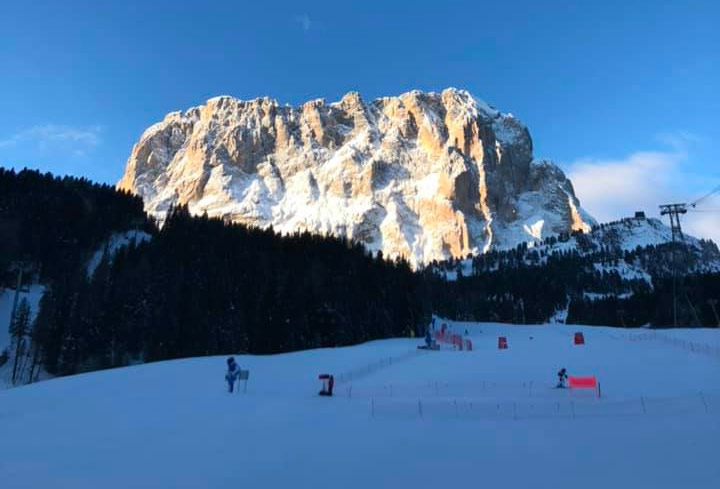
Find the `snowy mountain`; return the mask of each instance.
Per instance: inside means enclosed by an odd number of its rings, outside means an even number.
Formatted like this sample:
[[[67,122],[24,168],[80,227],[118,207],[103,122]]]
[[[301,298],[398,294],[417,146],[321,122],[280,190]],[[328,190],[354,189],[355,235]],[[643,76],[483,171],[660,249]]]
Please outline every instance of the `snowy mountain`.
[[[671,274],[671,253],[668,247],[672,241],[672,230],[659,220],[654,218],[647,218],[643,215],[594,226],[589,232],[549,237],[543,240],[530,241],[520,251],[522,260],[514,260],[512,266],[544,266],[550,257],[572,252],[584,257],[600,272],[616,272],[625,280],[643,280],[651,284],[652,277]],[[682,253],[678,257],[678,265],[682,274],[697,273],[720,272],[720,252],[716,244],[684,234],[682,242]],[[449,280],[456,280],[458,273],[467,276],[473,273],[473,258],[438,265],[437,270]],[[502,257],[498,257],[496,263],[490,267],[497,269],[501,261],[504,267],[510,265]],[[646,259],[651,255],[654,259]]]
[[[398,338],[343,348],[327,348],[280,355],[235,355],[240,368],[251,372],[246,391],[230,395],[223,379],[226,357],[189,358],[66,377],[0,392],[0,472],[4,488],[70,487],[74,489],[181,488],[394,488],[435,489],[445,487],[659,488],[718,488],[717,447],[720,430],[720,329],[650,331],[578,326],[528,326],[447,322],[450,328],[473,342],[473,351],[443,350],[425,353],[416,348],[422,340]],[[553,389],[558,368],[567,367],[570,376],[596,376],[602,390]],[[335,397],[318,397],[320,372],[336,375]],[[573,346],[574,332],[583,332],[586,345]],[[509,349],[498,350],[498,336],[506,336]]]
[[[334,104],[315,99],[295,108],[265,97],[246,101],[227,96],[212,98],[204,105],[182,112],[174,112],[146,130],[133,149],[118,187],[142,196],[147,211],[162,220],[170,206],[186,203],[192,213],[223,217],[233,221],[289,233],[303,231],[347,237],[389,257],[404,256],[415,266],[437,260],[510,247],[527,241],[574,230],[589,230],[594,221],[581,207],[570,182],[559,168],[549,161],[534,159],[528,129],[510,114],[503,114],[465,91],[450,88],[440,93],[412,92],[365,102],[358,93],[350,93]]]

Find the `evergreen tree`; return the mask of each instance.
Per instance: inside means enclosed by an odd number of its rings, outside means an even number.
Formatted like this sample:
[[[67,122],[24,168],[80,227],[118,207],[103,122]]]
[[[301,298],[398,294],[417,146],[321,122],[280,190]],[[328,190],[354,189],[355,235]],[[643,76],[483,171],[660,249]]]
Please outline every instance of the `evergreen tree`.
[[[11,384],[15,384],[21,373],[19,368],[22,364],[22,358],[27,347],[26,337],[29,332],[30,324],[30,317],[31,311],[27,299],[23,298],[19,303],[10,323],[9,330],[12,348],[14,349],[14,354],[12,376]]]

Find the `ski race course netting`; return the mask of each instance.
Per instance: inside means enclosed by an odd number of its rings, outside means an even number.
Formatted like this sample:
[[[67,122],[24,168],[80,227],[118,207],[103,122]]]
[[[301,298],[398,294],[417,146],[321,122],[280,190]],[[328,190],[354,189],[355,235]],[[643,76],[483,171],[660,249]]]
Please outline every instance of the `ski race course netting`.
[[[424,350],[412,350],[376,361],[344,372],[337,376],[336,396],[356,402],[366,402],[369,417],[408,417],[462,419],[491,419],[495,418],[514,419],[597,417],[688,414],[693,413],[712,415],[720,413],[720,391],[711,385],[690,394],[673,396],[642,395],[642,384],[638,385],[638,395],[602,398],[599,387],[588,391],[577,389],[554,389],[552,383],[532,380],[516,381],[503,381],[487,379],[459,380],[436,380],[428,382],[383,382],[383,372],[421,358],[428,359],[427,355],[468,355],[469,351],[447,338],[460,337],[449,328],[446,334],[435,333],[434,337],[443,343],[443,353]],[[607,332],[604,337],[614,340],[621,340],[629,344],[646,341],[659,343],[694,354],[720,359],[720,348],[706,343],[667,336],[656,332],[617,334]],[[586,347],[583,334],[567,328],[563,333],[581,353]],[[500,341],[501,348],[507,346],[507,341]],[[483,357],[475,357],[476,362],[483,362]],[[507,330],[513,332],[513,327],[508,325]],[[494,335],[488,341],[494,341]]]
[[[690,352],[709,356],[720,360],[720,346],[715,346],[705,343],[678,338],[674,338],[657,332],[647,332],[643,333],[633,333],[621,336],[630,341],[656,341]]]
[[[345,384],[360,380],[376,373],[393,365],[416,357],[425,353],[423,350],[411,350],[405,353],[393,356],[382,358],[368,364],[345,371],[340,374],[335,376],[336,385]]]
[[[533,487],[600,489],[619,487],[662,489],[720,487],[720,469],[716,463],[720,424],[720,361],[712,349],[720,344],[720,330],[621,330],[612,328],[557,325],[533,326],[448,323],[448,332],[472,340],[472,352],[444,342],[439,350],[418,350],[425,338],[380,340],[350,347],[326,348],[279,355],[235,355],[241,369],[251,371],[247,391],[229,395],[224,378],[227,357],[189,358],[70,376],[0,392],[0,488],[70,487],[77,489],[268,487],[346,488]],[[597,379],[600,390],[555,388],[561,367],[573,378]],[[335,375],[335,396],[318,397],[318,374]],[[583,337],[581,345],[574,340],[579,331]]]
[[[713,415],[720,414],[720,393],[707,394],[701,393],[694,396],[670,397],[642,397],[620,401],[582,400],[535,402],[489,402],[481,400],[474,401],[465,399],[452,400],[446,399],[419,398],[415,400],[383,397],[373,397],[368,404],[368,414],[372,417],[410,417],[476,420],[497,418],[512,419],[603,417],[690,414],[694,413]]]

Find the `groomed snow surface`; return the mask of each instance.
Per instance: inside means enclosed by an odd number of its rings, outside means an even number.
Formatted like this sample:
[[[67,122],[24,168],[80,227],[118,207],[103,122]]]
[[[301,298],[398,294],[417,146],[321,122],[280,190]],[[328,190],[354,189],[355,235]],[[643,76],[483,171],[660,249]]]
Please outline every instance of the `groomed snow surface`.
[[[662,337],[643,331],[579,326],[522,326],[450,323],[456,333],[468,331],[474,351],[418,352],[419,339],[399,339],[374,342],[358,346],[270,356],[235,355],[241,368],[251,370],[247,393],[229,394],[224,383],[225,357],[198,358],[164,362],[62,378],[0,392],[0,479],[3,488],[262,488],[450,488],[490,487],[523,488],[720,488],[720,465],[717,458],[720,442],[720,330],[664,331]],[[603,395],[598,399],[593,392],[554,389],[556,371],[564,365],[571,375],[597,375]],[[320,372],[336,374],[336,397],[318,397]],[[586,345],[573,346],[573,333],[583,331]],[[508,337],[509,350],[497,350],[500,335]]]

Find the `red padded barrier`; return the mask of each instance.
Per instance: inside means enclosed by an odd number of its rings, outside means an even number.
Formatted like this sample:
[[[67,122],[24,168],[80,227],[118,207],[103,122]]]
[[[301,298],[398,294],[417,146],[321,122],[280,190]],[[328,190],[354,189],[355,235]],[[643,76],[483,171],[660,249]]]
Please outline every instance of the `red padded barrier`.
[[[597,388],[597,380],[595,376],[583,377],[577,377],[570,376],[568,379],[568,383],[571,388]]]
[[[585,343],[585,341],[584,336],[582,332],[576,332],[574,336],[574,344],[577,345],[584,345]]]

